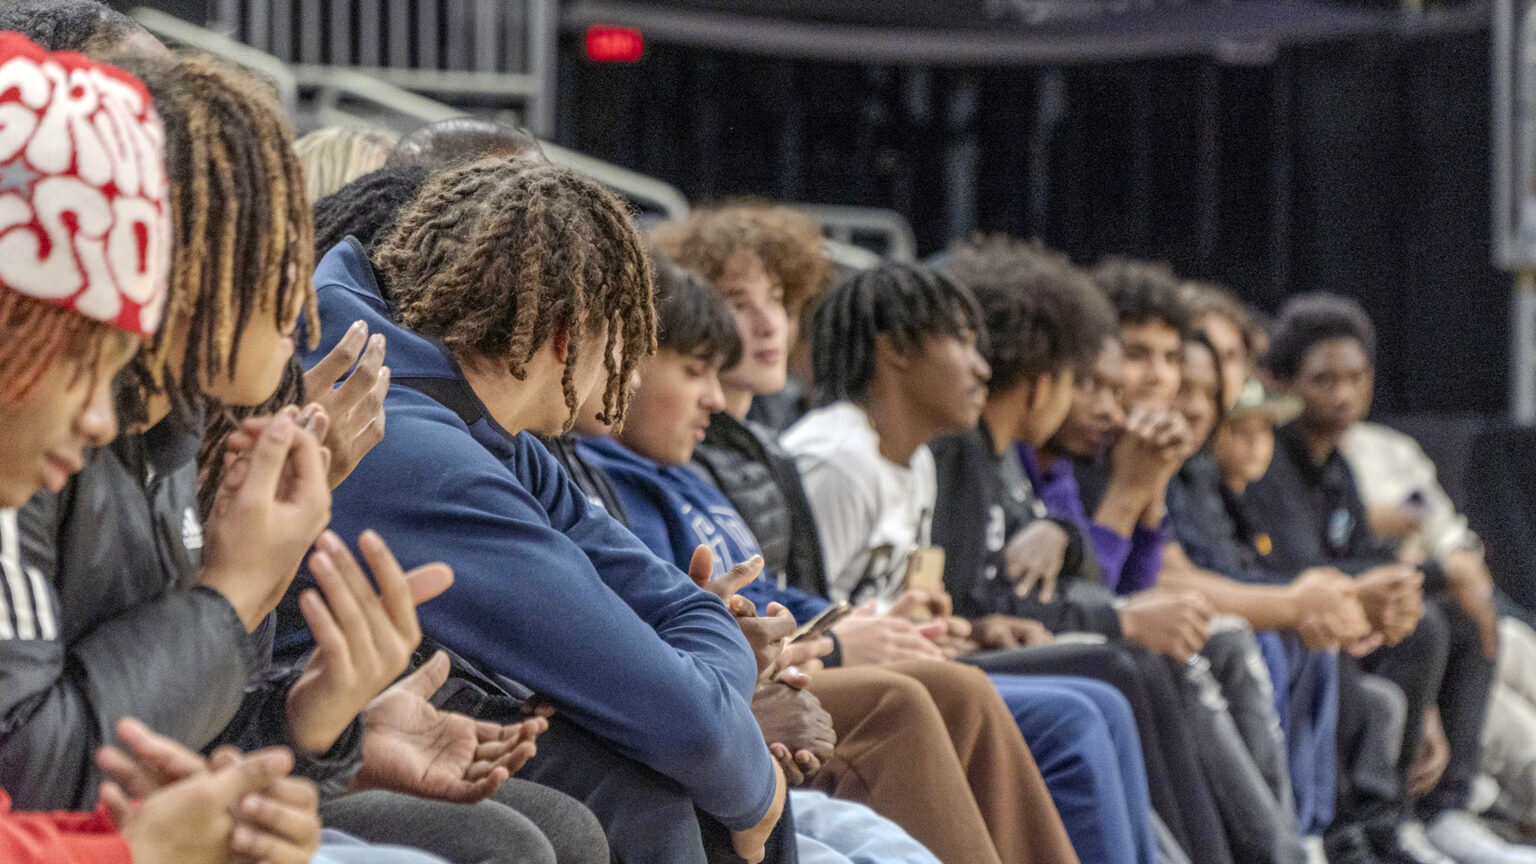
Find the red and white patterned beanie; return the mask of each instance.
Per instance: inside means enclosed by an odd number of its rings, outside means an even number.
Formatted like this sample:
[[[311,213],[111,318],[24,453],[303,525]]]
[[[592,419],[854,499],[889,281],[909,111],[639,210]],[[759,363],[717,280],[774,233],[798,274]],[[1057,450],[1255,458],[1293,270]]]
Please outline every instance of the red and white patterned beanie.
[[[172,239],[163,129],[146,88],[133,76],[74,52],[48,52],[18,33],[0,32],[0,286],[147,338],[159,327],[166,299]]]

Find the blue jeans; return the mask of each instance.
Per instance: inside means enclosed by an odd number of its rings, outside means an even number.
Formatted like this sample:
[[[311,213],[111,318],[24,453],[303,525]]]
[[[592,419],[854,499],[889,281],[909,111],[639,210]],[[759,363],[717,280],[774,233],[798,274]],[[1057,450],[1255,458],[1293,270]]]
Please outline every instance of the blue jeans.
[[[1079,677],[989,675],[1016,720],[1034,756],[1082,864],[1155,864],[1155,848],[1145,770],[1135,723],[1128,701],[1109,685]]]
[[[862,804],[829,797],[818,791],[794,789],[789,792],[795,814],[798,852],[802,864],[941,864],[935,856],[898,826]]]
[[[1304,834],[1320,834],[1334,819],[1336,788],[1336,737],[1339,713],[1338,664],[1336,651],[1309,651],[1295,633],[1260,632],[1255,635],[1275,685],[1274,700],[1285,737],[1297,818],[1297,828]]]

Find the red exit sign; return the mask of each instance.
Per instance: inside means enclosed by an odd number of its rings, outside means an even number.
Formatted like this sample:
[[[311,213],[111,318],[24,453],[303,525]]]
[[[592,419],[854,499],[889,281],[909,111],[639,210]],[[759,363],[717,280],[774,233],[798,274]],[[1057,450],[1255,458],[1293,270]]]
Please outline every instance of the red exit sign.
[[[637,62],[642,58],[644,45],[641,32],[637,29],[607,25],[596,24],[589,26],[586,32],[585,43],[587,57],[592,61],[603,62]]]

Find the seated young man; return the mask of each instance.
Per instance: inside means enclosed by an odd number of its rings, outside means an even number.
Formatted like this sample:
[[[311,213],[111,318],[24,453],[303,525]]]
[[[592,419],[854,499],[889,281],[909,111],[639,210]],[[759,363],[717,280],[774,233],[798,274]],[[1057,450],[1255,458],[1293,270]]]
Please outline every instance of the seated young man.
[[[1037,474],[1044,484],[1041,495],[1051,513],[1069,518],[1085,531],[1105,585],[1121,596],[1154,586],[1161,565],[1167,483],[1190,451],[1187,425],[1171,405],[1179,387],[1183,332],[1188,329],[1188,313],[1178,298],[1178,286],[1171,272],[1159,265],[1111,257],[1090,271],[1113,305],[1118,319],[1120,389],[1107,413],[1094,414],[1082,425],[1072,413],[1059,433],[1038,450]]]
[[[784,435],[782,444],[794,455],[817,523],[831,598],[887,606],[893,614],[931,614],[954,653],[968,653],[968,624],[952,615],[942,587],[942,552],[928,545],[937,482],[928,442],[940,435],[968,430],[977,421],[989,370],[975,343],[985,337],[976,303],[965,290],[933,270],[912,265],[889,264],[850,276],[823,300],[816,313],[813,352],[818,388],[832,403],[807,415]],[[1088,699],[1117,730],[1113,754],[1100,754],[1119,768],[1131,798],[1122,811],[1131,821],[1108,822],[1063,785],[1051,790],[1082,859],[1150,856],[1151,839],[1144,773],[1128,704],[1112,687],[1084,679],[999,675],[992,679],[1016,716],[1050,786],[1053,774],[1035,714],[1044,698]],[[1115,834],[1094,840],[1093,831],[1115,828]]]
[[[838,744],[819,772],[806,772],[811,787],[864,802],[897,820],[943,859],[985,862],[1076,860],[1064,828],[1010,714],[980,674],[926,661],[883,668],[841,668],[815,672],[799,701],[825,704]],[[643,365],[628,419],[617,438],[587,437],[578,451],[586,472],[601,471],[619,495],[631,529],[659,555],[686,568],[699,545],[711,547],[717,572],[760,555],[756,540],[722,492],[687,467],[701,430],[724,404],[719,371],[734,367],[742,354],[736,326],[722,300],[698,277],[663,261],[658,266],[657,298],[660,352]],[[915,678],[974,676],[976,683],[951,713],[968,712],[972,719],[950,734],[932,697],[900,674],[909,667]],[[760,683],[753,705],[766,732],[790,726],[780,705],[789,678]],[[750,592],[761,601],[778,596],[795,605],[798,616],[807,621],[828,606],[824,599],[794,591],[768,592]],[[806,834],[806,810],[796,798],[797,823]],[[803,662],[785,654],[779,663]],[[978,806],[978,795],[988,802],[985,812]],[[785,769],[792,777],[799,773],[791,763]],[[579,430],[592,418],[584,411]],[[938,687],[941,696],[956,688]]]
[[[1446,588],[1443,574],[1428,561],[1422,574],[1397,562],[1396,549],[1372,532],[1355,480],[1338,447],[1344,435],[1369,409],[1373,387],[1375,335],[1367,316],[1354,301],[1332,295],[1309,295],[1292,299],[1279,313],[1267,361],[1274,380],[1303,403],[1299,418],[1278,430],[1274,459],[1266,475],[1246,489],[1245,502],[1256,531],[1268,536],[1269,547],[1261,562],[1270,570],[1295,573],[1312,566],[1331,565],[1356,575],[1357,593],[1373,629],[1386,644],[1362,659],[1366,669],[1395,682],[1407,698],[1407,721],[1399,764],[1400,788],[1404,788],[1417,749],[1426,708],[1437,704],[1449,744],[1449,762],[1438,784],[1413,807],[1426,824],[1429,839],[1440,852],[1461,864],[1536,861],[1536,850],[1504,843],[1464,810],[1479,761],[1480,739],[1492,675],[1492,661],[1485,655],[1475,620]]]
[[[1165,749],[1154,735],[1146,747],[1163,761],[1148,765],[1183,790],[1212,783],[1211,807],[1223,802],[1233,846],[1242,861],[1297,860],[1302,847],[1279,795],[1286,785],[1277,777],[1267,790],[1262,780],[1284,771],[1283,764],[1266,771],[1255,764],[1236,710],[1208,711],[1198,697],[1218,684],[1203,665],[1187,668],[1184,662],[1200,646],[1201,632],[1187,641],[1177,669],[1125,646],[1124,639],[1166,646],[1168,602],[1177,610],[1182,598],[1152,591],[1117,609],[1104,597],[1104,589],[1081,581],[1081,553],[1066,555],[1075,524],[1049,521],[1017,457],[1015,448],[1038,446],[1054,434],[1073,405],[1077,372],[1092,363],[1115,325],[1115,313],[1093,282],[1058,253],[1000,236],[954,243],[945,261],[946,270],[973,290],[986,318],[993,375],[978,429],[933,444],[940,477],[935,539],[946,552],[946,583],[979,610],[1039,618],[1052,630],[1089,629],[1109,639],[1112,646],[1142,659],[1142,678],[1182,680],[1184,695],[1149,720],[1149,725],[1198,732],[1205,769],[1196,761],[1194,744],[1173,736]],[[1268,693],[1247,675],[1227,675],[1243,686],[1224,688],[1274,721]],[[1178,825],[1195,811],[1151,777],[1160,815]],[[1268,751],[1265,767],[1278,760],[1274,733],[1266,727]],[[1238,666],[1239,652],[1231,651],[1219,673]],[[1066,581],[1057,592],[1053,583],[1059,572]]]
[[[317,273],[323,351],[358,317],[389,337],[387,360],[394,375],[384,404],[390,433],[336,491],[332,517],[345,533],[375,524],[409,563],[445,558],[457,573],[454,587],[421,611],[425,635],[497,680],[521,682],[559,711],[525,775],[584,799],[603,822],[615,853],[625,860],[704,862],[707,838],[716,855],[793,860],[794,846],[770,835],[784,810],[784,780],[748,708],[759,670],[739,625],[717,597],[701,590],[585,498],[531,433],[559,434],[592,392],[601,390],[608,418],[621,420],[626,399],[623,384],[654,341],[650,270],[639,237],[621,205],[597,184],[565,169],[488,160],[437,174],[406,209],[376,257],[393,302],[386,306],[366,255],[350,241],[330,251]],[[288,620],[286,642],[302,644],[308,636]],[[587,262],[585,270],[567,266],[571,254]]]
[[[1498,782],[1500,794],[1495,811],[1511,822],[1528,828],[1536,822],[1536,719],[1528,693],[1536,691],[1536,674],[1524,661],[1536,646],[1536,635],[1527,624],[1513,617],[1500,618],[1495,603],[1496,592],[1482,544],[1439,481],[1436,465],[1412,437],[1385,425],[1364,421],[1353,425],[1339,446],[1350,466],[1374,531],[1383,538],[1396,541],[1407,560],[1434,560],[1445,573],[1449,591],[1476,622],[1485,654],[1496,657],[1497,672],[1483,736],[1482,772]]]
[[[1311,650],[1305,643],[1326,645],[1336,639],[1331,628],[1319,622],[1302,622],[1298,632],[1259,634],[1276,688],[1276,704],[1286,735],[1300,826],[1310,834],[1322,832],[1330,862],[1377,862],[1376,846],[1387,860],[1434,860],[1435,855],[1412,825],[1403,825],[1397,767],[1405,710],[1402,692],[1388,680],[1361,673],[1355,663],[1340,664],[1335,649]],[[1299,409],[1295,401],[1269,393],[1255,376],[1246,382],[1231,410],[1222,416],[1211,438],[1208,457],[1216,472],[1218,508],[1196,507],[1192,503],[1206,474],[1183,472],[1169,492],[1173,528],[1193,563],[1210,571],[1269,591],[1286,590],[1283,580],[1263,568],[1258,551],[1267,541],[1255,532],[1242,498],[1247,486],[1265,476],[1274,452],[1274,426],[1292,420]]]

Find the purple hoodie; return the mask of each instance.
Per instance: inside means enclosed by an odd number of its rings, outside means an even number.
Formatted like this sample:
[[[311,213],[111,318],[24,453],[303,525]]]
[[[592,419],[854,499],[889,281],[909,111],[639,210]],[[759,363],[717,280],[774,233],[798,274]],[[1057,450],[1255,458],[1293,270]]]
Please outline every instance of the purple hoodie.
[[[1036,493],[1052,517],[1070,521],[1088,538],[1103,574],[1104,584],[1117,594],[1128,594],[1155,587],[1160,570],[1166,526],[1151,529],[1138,525],[1130,539],[1090,519],[1083,502],[1071,459],[1059,459],[1048,468],[1042,468],[1037,454],[1029,446],[1020,444],[1017,451]]]

